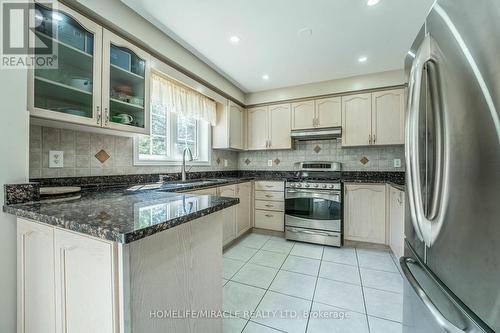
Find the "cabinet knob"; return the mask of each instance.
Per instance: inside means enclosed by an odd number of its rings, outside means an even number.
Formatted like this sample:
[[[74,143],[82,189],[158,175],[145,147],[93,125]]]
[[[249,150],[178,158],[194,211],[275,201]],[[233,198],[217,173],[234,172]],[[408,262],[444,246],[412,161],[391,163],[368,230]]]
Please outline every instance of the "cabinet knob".
[[[376,140],[376,136],[377,135],[373,134],[373,144],[375,144]]]
[[[372,137],[370,133],[369,138],[369,144],[372,144]]]
[[[105,113],[105,126],[107,126],[109,121],[109,115],[108,108],[106,108],[104,109]]]
[[[99,125],[101,122],[101,116],[100,107],[98,106],[96,107],[97,117],[97,124]]]

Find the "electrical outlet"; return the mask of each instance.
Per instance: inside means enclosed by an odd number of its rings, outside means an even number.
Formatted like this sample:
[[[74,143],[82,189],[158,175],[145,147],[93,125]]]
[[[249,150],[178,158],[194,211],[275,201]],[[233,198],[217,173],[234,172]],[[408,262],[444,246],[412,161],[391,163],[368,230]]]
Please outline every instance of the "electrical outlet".
[[[223,162],[224,167],[228,167],[228,160],[226,159],[224,159]]]
[[[394,159],[393,162],[394,167],[397,168],[401,167],[401,159]]]
[[[64,152],[62,151],[49,151],[49,168],[62,168],[64,165]]]
[[[273,160],[268,160],[267,163],[267,165],[271,167],[272,165],[273,167]]]

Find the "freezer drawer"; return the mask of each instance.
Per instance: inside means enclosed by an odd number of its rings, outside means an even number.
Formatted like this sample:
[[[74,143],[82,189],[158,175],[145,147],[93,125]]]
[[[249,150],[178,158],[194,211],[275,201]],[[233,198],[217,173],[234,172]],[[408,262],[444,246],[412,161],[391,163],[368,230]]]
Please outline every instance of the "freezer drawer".
[[[477,317],[458,300],[441,281],[439,281],[429,269],[415,256],[415,252],[405,243],[405,256],[400,259],[400,263],[403,274],[405,278],[404,284],[403,305],[403,333],[417,333],[440,332],[459,333],[463,332],[472,333],[493,333],[493,331],[480,322]]]
[[[341,234],[338,232],[324,231],[311,229],[292,227],[287,226],[285,229],[285,238],[289,240],[293,240],[297,241],[313,243],[317,244],[334,246],[341,247]]]

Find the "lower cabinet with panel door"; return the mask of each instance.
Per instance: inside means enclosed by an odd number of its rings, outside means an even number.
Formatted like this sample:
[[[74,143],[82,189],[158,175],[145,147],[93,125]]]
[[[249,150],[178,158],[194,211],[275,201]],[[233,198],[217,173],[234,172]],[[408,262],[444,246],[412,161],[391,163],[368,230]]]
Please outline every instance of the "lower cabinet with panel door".
[[[344,239],[349,240],[385,244],[387,243],[386,232],[386,184],[346,184],[344,194]]]
[[[222,295],[220,291],[220,281],[222,274],[222,226],[221,221],[228,210],[224,209],[126,244],[114,242],[23,218],[17,218],[17,270],[18,308],[17,331],[25,333],[88,333],[153,332],[194,332],[193,327],[203,327],[204,332],[222,332],[222,318],[186,318],[182,320],[168,317],[150,317],[166,309],[185,309],[222,311]],[[189,294],[196,295],[195,299],[185,296]],[[157,204],[147,208],[159,208]]]
[[[18,332],[119,332],[118,314],[119,308],[116,284],[117,254],[117,243],[100,240],[24,219],[18,218],[17,236],[18,270]]]

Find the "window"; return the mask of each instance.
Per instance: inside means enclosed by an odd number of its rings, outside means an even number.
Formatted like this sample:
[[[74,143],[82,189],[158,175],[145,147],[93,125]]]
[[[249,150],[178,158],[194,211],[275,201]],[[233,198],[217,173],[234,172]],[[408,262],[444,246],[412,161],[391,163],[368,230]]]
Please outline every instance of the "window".
[[[153,89],[151,100],[151,136],[139,136],[135,141],[134,160],[136,165],[147,165],[151,164],[166,165],[179,164],[182,159],[182,154],[185,148],[190,148],[193,155],[193,164],[206,165],[210,165],[210,148],[211,142],[210,127],[210,123],[202,119],[197,119],[193,113],[181,112],[182,105],[188,105],[192,108],[196,104],[191,101],[177,105],[171,104],[171,99],[178,100],[175,96],[167,95],[165,99],[165,92],[160,89]],[[172,94],[172,90],[169,86],[168,94]],[[173,109],[179,110],[179,112],[169,111]],[[182,97],[186,96],[185,91],[183,91]],[[158,78],[153,75],[153,81]],[[160,96],[155,96],[155,92]],[[203,107],[202,103],[198,104]]]

